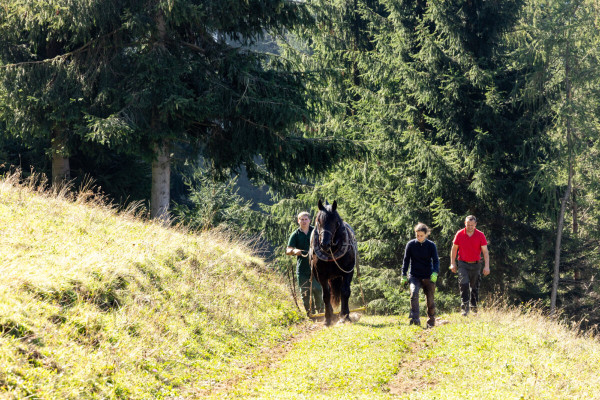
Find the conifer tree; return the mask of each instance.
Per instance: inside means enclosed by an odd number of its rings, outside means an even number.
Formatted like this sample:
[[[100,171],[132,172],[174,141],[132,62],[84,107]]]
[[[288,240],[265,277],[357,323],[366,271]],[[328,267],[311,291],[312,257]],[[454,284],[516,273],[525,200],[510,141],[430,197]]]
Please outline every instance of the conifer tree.
[[[301,3],[283,0],[221,1],[106,1],[83,3],[61,0],[41,3],[15,0],[5,2],[7,11],[2,22],[4,49],[2,59],[6,90],[6,118],[12,125],[14,134],[21,135],[26,124],[31,135],[52,140],[56,164],[68,154],[69,139],[76,135],[118,151],[136,154],[152,162],[151,213],[153,217],[166,218],[170,197],[170,171],[173,153],[178,143],[194,146],[201,155],[211,162],[214,170],[225,176],[244,164],[251,177],[276,185],[300,174],[317,172],[330,166],[325,160],[334,159],[339,153],[334,141],[303,137],[311,113],[303,90],[304,78],[283,58],[254,51],[251,46],[267,33],[282,34],[287,28],[311,21]]]
[[[315,28],[297,33],[308,49],[302,53],[307,69],[323,72],[327,78],[316,84],[325,99],[319,104],[320,128],[360,141],[368,148],[368,156],[341,164],[336,171],[317,183],[313,190],[300,194],[296,203],[284,202],[280,207],[301,209],[313,204],[318,197],[337,198],[340,210],[357,231],[363,260],[375,267],[399,267],[406,241],[413,235],[412,228],[419,220],[434,226],[433,238],[437,241],[442,259],[447,257],[454,232],[459,229],[466,215],[475,214],[483,221],[481,225],[492,240],[495,268],[494,280],[502,286],[519,277],[512,270],[522,253],[508,250],[516,245],[525,248],[535,239],[531,236],[519,238],[546,203],[540,190],[531,179],[541,168],[548,144],[541,132],[528,118],[528,106],[514,96],[514,83],[519,71],[511,70],[504,40],[516,23],[521,2],[453,1],[314,1],[307,2],[316,20]]]
[[[572,211],[572,224],[577,227],[577,202],[574,195],[577,180],[587,180],[586,185],[579,185],[580,201],[597,198],[596,193],[587,188],[595,188],[598,180],[589,172],[599,167],[595,151],[599,145],[598,102],[598,88],[600,84],[600,53],[598,49],[599,8],[597,2],[581,0],[575,1],[556,1],[536,0],[528,3],[524,10],[519,28],[515,34],[515,61],[530,67],[521,93],[523,98],[532,105],[538,120],[546,119],[545,132],[555,147],[555,157],[549,158],[544,173],[537,177],[552,192],[557,194],[559,206],[550,208],[550,215],[556,222],[556,228],[550,308],[552,313],[556,310],[560,271],[563,230],[569,205]],[[594,220],[589,226],[593,231],[596,225]]]
[[[369,157],[341,167],[309,196],[311,202],[318,196],[325,194],[351,199],[350,212],[357,223],[365,257],[376,265],[399,265],[404,242],[411,234],[412,226],[422,219],[438,227],[437,233],[447,242],[467,213],[477,213],[499,232],[504,218],[518,222],[524,214],[514,215],[528,206],[535,208],[536,199],[527,179],[529,161],[535,166],[536,158],[525,160],[519,149],[524,140],[536,140],[538,132],[522,133],[517,111],[509,102],[511,77],[505,72],[506,59],[502,46],[503,36],[516,22],[520,2],[442,1],[340,1],[308,1],[316,20],[315,29],[298,32],[310,50],[304,53],[306,68],[326,73],[320,89],[325,99],[320,106],[320,127],[362,141],[369,147]]]
[[[112,94],[125,93],[91,119],[95,139],[145,155],[153,162],[152,217],[164,216],[169,204],[169,173],[175,143],[181,141],[196,146],[201,155],[211,163],[214,170],[225,175],[244,165],[251,177],[274,185],[306,171],[320,171],[328,166],[323,160],[334,157],[336,151],[331,141],[305,140],[303,130],[310,112],[303,89],[303,75],[293,72],[291,65],[279,57],[254,51],[251,46],[268,32],[274,35],[282,34],[286,28],[309,21],[301,3],[283,0],[223,1],[180,1],[139,2],[131,11],[127,27],[131,42],[121,48],[113,66],[116,84],[112,89]]]
[[[3,87],[1,91],[2,118],[6,124],[6,131],[26,143],[45,141],[52,161],[52,181],[57,182],[70,178],[69,158],[75,137],[81,134],[80,128],[84,123],[84,114],[89,105],[86,100],[95,80],[97,65],[87,62],[93,42],[114,40],[115,30],[120,25],[119,10],[111,1],[97,2],[45,1],[5,0],[1,3],[0,22],[0,80]]]

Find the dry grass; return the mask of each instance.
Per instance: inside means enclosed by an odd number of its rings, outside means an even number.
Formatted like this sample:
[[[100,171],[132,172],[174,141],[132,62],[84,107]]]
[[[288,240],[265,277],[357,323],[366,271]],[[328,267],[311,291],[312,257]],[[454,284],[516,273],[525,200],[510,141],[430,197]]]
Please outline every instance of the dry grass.
[[[194,387],[210,386],[236,375],[259,349],[289,336],[290,327],[301,318],[289,299],[286,288],[246,246],[222,235],[208,232],[198,235],[139,219],[140,210],[134,207],[119,211],[85,188],[74,195],[67,189],[45,191],[36,178],[21,183],[14,174],[0,182],[0,390],[6,397],[73,398],[157,398],[175,396]]]

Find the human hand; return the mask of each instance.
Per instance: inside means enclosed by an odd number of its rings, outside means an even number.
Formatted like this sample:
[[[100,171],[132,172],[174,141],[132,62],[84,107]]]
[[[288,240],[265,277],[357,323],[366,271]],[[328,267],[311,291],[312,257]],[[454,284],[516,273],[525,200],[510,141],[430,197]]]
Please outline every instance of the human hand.
[[[454,273],[458,272],[457,271],[457,268],[455,264],[451,264],[450,266],[450,270]]]
[[[400,283],[401,287],[405,287],[408,281],[406,277],[407,276],[402,276],[401,279]]]
[[[483,271],[483,275],[486,276],[490,274],[490,270],[489,266],[485,266],[487,267],[484,267]]]
[[[438,273],[434,272],[432,273],[430,278],[431,282],[436,283],[438,277]]]

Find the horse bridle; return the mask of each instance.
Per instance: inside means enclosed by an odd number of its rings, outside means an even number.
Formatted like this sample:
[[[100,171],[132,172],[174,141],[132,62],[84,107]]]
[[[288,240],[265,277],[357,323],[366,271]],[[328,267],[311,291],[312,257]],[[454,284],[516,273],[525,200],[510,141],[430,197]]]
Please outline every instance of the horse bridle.
[[[331,236],[332,246],[338,245],[337,244],[337,242],[334,242],[335,234],[337,234],[338,229],[341,224],[340,225],[338,220],[338,222],[336,230],[332,232],[332,231],[322,228],[321,229],[321,225],[317,218],[317,222],[315,228],[317,230],[319,237],[319,248],[321,245],[321,241],[323,237],[323,233],[325,232],[331,234]],[[325,250],[323,249],[321,248],[321,250]]]

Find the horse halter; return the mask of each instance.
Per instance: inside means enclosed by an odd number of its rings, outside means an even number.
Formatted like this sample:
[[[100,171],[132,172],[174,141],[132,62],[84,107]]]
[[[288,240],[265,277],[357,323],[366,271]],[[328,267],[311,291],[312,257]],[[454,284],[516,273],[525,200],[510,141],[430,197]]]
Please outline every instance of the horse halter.
[[[334,242],[335,234],[337,234],[338,230],[341,225],[338,220],[336,229],[333,232],[329,230],[322,228],[320,223],[318,219],[317,218],[317,222],[315,228],[317,230],[319,238],[319,248],[322,245],[323,233],[329,233],[331,236],[331,246],[333,246],[337,245],[337,242]]]

